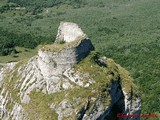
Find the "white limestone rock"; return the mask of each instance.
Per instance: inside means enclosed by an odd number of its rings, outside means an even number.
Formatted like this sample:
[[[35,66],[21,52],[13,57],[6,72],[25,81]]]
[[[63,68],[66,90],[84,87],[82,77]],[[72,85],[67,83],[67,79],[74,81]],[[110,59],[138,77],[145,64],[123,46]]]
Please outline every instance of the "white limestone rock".
[[[76,40],[80,37],[85,36],[85,35],[81,29],[77,24],[69,22],[61,22],[59,28],[58,29],[58,33],[56,39],[56,41],[61,41],[62,40],[66,42],[71,42]]]
[[[58,115],[58,120],[63,120],[64,117],[68,117],[71,116],[73,111],[71,103],[69,102],[65,99],[59,104],[59,107],[55,109]]]

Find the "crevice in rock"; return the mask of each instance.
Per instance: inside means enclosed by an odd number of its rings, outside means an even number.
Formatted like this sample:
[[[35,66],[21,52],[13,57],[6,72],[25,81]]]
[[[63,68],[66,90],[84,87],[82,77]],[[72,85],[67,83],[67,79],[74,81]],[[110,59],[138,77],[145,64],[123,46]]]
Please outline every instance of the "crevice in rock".
[[[89,109],[90,101],[88,99],[87,105],[80,110],[78,114],[79,115],[77,119],[78,120],[83,120],[83,118],[87,110]]]
[[[112,101],[111,99],[111,106],[110,104],[109,108],[106,109],[103,114],[102,114],[95,120],[121,120],[121,119],[117,117],[118,112],[119,113],[123,113],[125,109],[124,94],[123,94],[121,85],[116,81],[117,82],[113,82],[111,85],[111,91],[110,93]]]

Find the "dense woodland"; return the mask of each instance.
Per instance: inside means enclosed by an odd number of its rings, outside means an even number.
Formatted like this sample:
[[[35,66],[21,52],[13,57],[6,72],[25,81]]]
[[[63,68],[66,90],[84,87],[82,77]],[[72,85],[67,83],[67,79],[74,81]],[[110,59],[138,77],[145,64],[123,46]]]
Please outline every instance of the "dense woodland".
[[[15,47],[16,46],[28,48],[35,49],[33,48],[37,47],[37,45],[41,44],[45,43],[47,43],[45,44],[50,43],[54,41],[50,38],[45,37],[41,36],[39,36],[37,37],[31,34],[25,33],[21,34],[17,34],[12,32],[8,32],[7,30],[3,30],[3,28],[0,28],[0,36],[1,34],[0,38],[1,42],[0,43],[0,55],[4,56],[6,55],[13,54],[17,52],[19,52],[14,49]]]
[[[0,0],[0,55],[8,55],[17,54],[17,57],[19,51],[15,49],[15,46],[29,48],[33,49],[40,44],[53,43],[55,39],[54,36],[56,36],[57,28],[61,20],[62,21],[69,21],[74,22],[81,26],[84,31],[92,41],[96,49],[101,52],[105,55],[114,59],[118,63],[129,71],[134,79],[134,82],[139,86],[142,93],[142,113],[153,113],[160,114],[160,105],[159,107],[160,99],[160,81],[159,83],[160,75],[160,19],[159,21],[160,15],[160,0],[33,0],[10,0],[6,1],[4,0]],[[0,59],[4,59],[1,56]]]

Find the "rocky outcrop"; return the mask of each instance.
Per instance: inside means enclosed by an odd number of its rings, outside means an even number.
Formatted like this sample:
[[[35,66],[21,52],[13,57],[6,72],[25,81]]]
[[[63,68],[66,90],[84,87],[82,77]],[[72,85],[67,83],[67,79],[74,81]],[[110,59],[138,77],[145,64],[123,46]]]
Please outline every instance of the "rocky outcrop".
[[[77,45],[71,48],[65,49],[61,51],[57,52],[44,51],[40,50],[39,49],[38,56],[38,66],[40,69],[43,76],[50,77],[54,75],[55,76],[60,75],[66,70],[70,68],[74,65],[79,62],[84,58],[92,51],[94,50],[94,48],[90,40],[86,38],[82,39]]]
[[[4,66],[0,71],[0,118],[3,120],[13,119],[11,120],[30,120],[34,119],[45,120],[111,120],[139,120],[139,117],[133,118],[121,118],[117,117],[117,113],[130,114],[140,114],[141,106],[141,100],[139,96],[138,89],[133,83],[132,79],[127,71],[111,59],[104,57],[100,57],[101,55],[93,50],[94,48],[90,40],[86,37],[81,29],[74,23],[62,22],[59,28],[56,42],[52,45],[43,46],[38,50],[38,55],[26,60],[21,61],[14,63],[10,63]]]
[[[62,41],[62,40],[66,42],[70,42],[74,41],[79,38],[83,36],[85,36],[85,35],[81,29],[77,24],[69,22],[61,22],[59,28],[58,29],[57,38],[56,36],[56,41]]]

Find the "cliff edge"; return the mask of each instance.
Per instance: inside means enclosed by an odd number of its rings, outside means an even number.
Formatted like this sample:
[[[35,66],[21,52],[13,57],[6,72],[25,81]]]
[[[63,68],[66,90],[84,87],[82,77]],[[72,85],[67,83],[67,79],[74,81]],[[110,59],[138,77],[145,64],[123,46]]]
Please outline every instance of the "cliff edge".
[[[51,45],[41,45],[38,52],[38,55],[31,58],[30,59],[17,62],[9,63],[0,70],[0,119],[5,120],[68,120],[140,120],[140,117],[128,118],[121,118],[117,116],[119,113],[128,114],[140,114],[141,106],[141,101],[138,88],[133,82],[133,80],[128,72],[118,64],[117,64],[111,59],[103,56],[94,50],[94,47],[89,39],[77,24],[69,22],[61,22],[58,31],[55,43]]]

